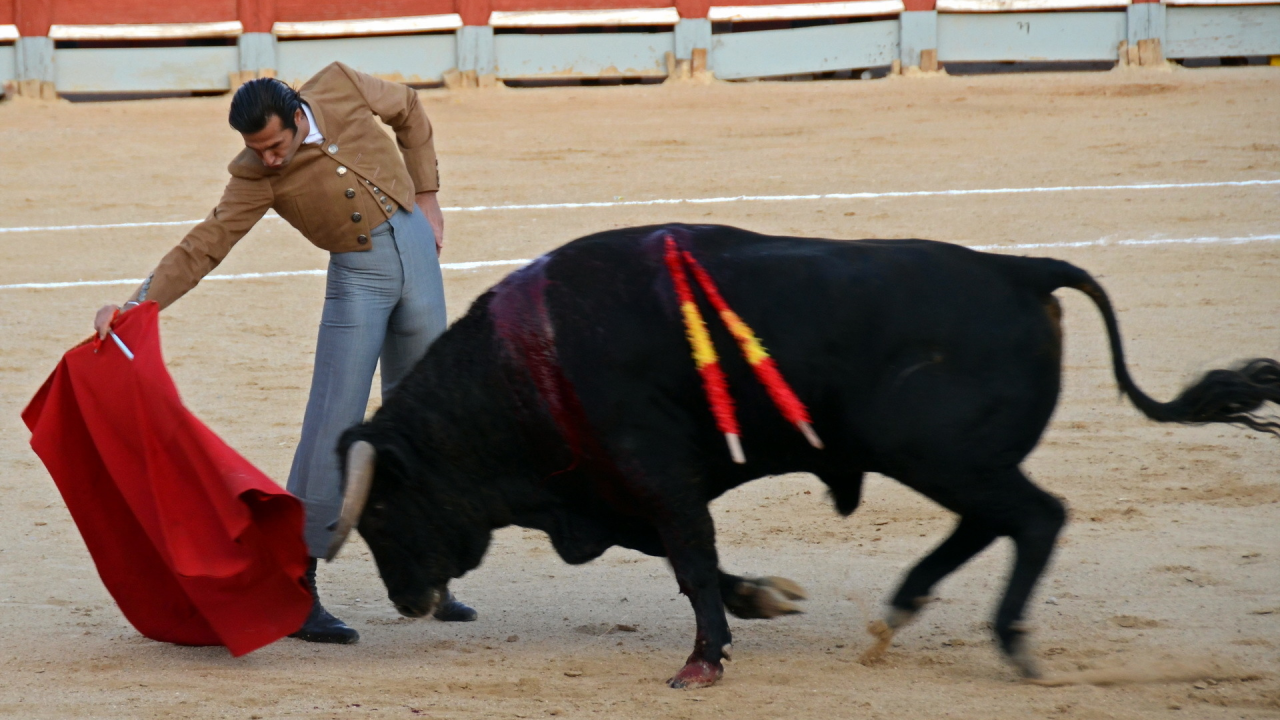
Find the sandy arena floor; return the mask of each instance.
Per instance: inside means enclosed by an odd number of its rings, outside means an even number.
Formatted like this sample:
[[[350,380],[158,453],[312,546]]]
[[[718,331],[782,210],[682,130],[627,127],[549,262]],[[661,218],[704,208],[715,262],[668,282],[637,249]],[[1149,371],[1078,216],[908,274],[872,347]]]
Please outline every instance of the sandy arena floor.
[[[65,350],[87,335],[94,308],[129,292],[122,286],[0,291],[0,715],[29,718],[108,717],[652,718],[1251,718],[1280,716],[1280,441],[1233,428],[1157,426],[1117,397],[1099,317],[1082,295],[1066,292],[1065,397],[1027,471],[1072,507],[1072,521],[1029,613],[1042,661],[1050,671],[1128,680],[1118,685],[1046,688],[1023,685],[997,655],[986,628],[1010,556],[1003,542],[947,580],[922,621],[904,630],[884,663],[866,668],[855,661],[868,642],[864,629],[905,569],[943,537],[952,521],[948,514],[884,478],[871,477],[863,509],[846,521],[835,516],[815,478],[790,476],[759,480],[715,502],[725,567],[748,574],[787,574],[810,590],[806,614],[772,621],[733,621],[735,657],[718,687],[682,693],[663,686],[691,649],[693,616],[662,561],[615,549],[587,567],[566,567],[537,532],[501,530],[485,564],[454,587],[482,616],[467,626],[398,618],[363,546],[357,539],[320,577],[326,604],[363,633],[358,646],[325,648],[288,639],[237,660],[219,648],[183,648],[146,641],[127,624],[107,595],[49,476],[30,449],[18,414]],[[446,206],[756,195],[1209,182],[1280,178],[1280,68],[1214,70],[566,89],[422,92],[438,136]],[[1221,237],[1251,242],[1063,247],[1029,251],[1068,259],[1099,275],[1118,306],[1134,376],[1155,397],[1167,398],[1195,373],[1241,358],[1280,354],[1280,185],[449,213],[445,261],[526,259],[590,231],[673,220],[733,224],[760,231],[846,238],[930,237],[974,246]],[[86,105],[0,102],[0,227],[188,220],[203,217],[218,197],[240,138],[225,125],[228,97]],[[283,482],[298,438],[323,291],[322,277],[206,282],[163,316],[168,365],[192,410],[269,475]],[[169,227],[0,233],[0,284],[142,277],[185,230]],[[279,220],[266,220],[231,255],[218,273],[323,269],[326,257]],[[445,273],[452,317],[511,268]]]

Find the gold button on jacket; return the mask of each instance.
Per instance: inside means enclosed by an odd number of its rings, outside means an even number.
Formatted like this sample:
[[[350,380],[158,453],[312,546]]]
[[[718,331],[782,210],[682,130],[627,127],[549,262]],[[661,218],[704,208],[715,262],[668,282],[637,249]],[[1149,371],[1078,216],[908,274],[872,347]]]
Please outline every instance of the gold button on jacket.
[[[278,170],[267,169],[252,151],[245,148],[228,166],[231,177],[219,204],[155,268],[147,297],[165,307],[185,294],[222,261],[231,248],[272,208],[316,246],[331,252],[368,251],[372,245],[366,238],[399,207],[413,208],[416,193],[439,189],[431,125],[415,91],[402,84],[380,80],[336,62],[321,70],[298,91],[309,106],[325,142],[320,145],[303,145],[288,165]],[[370,193],[347,194],[354,177],[395,202],[385,204]],[[395,142],[382,130],[382,122],[395,129]]]

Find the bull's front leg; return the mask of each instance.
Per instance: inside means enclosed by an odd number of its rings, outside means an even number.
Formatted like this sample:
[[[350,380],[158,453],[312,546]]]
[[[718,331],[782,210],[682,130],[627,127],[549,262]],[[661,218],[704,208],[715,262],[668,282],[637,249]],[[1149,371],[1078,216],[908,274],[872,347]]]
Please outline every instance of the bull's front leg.
[[[685,666],[667,682],[671,688],[697,688],[712,685],[723,675],[722,659],[729,659],[731,636],[722,600],[713,522],[703,505],[696,516],[675,519],[660,530],[667,554],[682,593],[689,597],[696,619],[695,647]]]

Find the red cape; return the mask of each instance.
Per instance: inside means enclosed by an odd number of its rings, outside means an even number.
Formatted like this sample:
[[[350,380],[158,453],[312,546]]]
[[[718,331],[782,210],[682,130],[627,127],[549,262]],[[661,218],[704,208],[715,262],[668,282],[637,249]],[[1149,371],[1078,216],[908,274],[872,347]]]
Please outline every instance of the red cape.
[[[69,350],[22,415],[33,435],[30,443],[57,484],[107,588],[135,629],[151,639],[187,645],[225,645],[235,656],[243,655],[299,629],[313,602],[302,581],[309,558],[303,537],[303,505],[229,447],[184,407],[162,360],[157,304],[149,302],[120,317],[114,331],[136,357],[130,361],[110,337],[99,345],[91,341]]]

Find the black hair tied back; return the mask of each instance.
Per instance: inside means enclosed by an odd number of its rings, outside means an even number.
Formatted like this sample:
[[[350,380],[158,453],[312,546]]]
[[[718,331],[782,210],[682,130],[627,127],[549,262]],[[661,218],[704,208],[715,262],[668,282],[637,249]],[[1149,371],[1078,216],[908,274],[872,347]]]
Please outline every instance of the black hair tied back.
[[[302,103],[297,92],[282,81],[272,78],[258,78],[245,83],[234,93],[229,114],[229,123],[234,129],[243,134],[251,134],[261,131],[267,124],[272,115],[280,118],[284,128],[296,131],[295,114]]]

